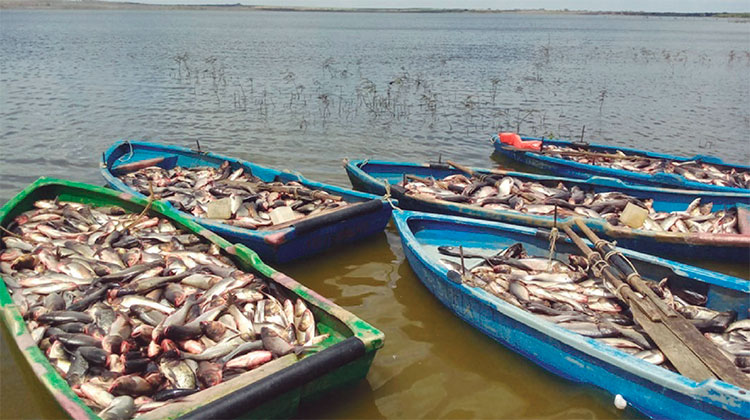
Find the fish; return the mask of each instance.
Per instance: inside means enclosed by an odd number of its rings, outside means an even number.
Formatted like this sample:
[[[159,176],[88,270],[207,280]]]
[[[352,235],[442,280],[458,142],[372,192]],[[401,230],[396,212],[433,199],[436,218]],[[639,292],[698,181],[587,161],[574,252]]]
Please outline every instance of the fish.
[[[194,371],[186,362],[177,360],[162,359],[159,365],[159,370],[174,388],[183,389],[194,389],[197,385],[197,379]]]
[[[322,190],[305,186],[297,181],[277,181],[267,182],[239,168],[228,175],[226,169],[232,166],[225,160],[218,168],[193,167],[187,168],[178,166],[168,169],[152,166],[117,175],[125,184],[145,195],[150,195],[155,183],[159,186],[159,192],[161,197],[179,209],[199,217],[208,217],[207,204],[213,206],[211,212],[214,221],[253,230],[265,226],[283,223],[288,220],[274,220],[270,215],[273,209],[279,207],[289,207],[295,211],[296,219],[312,215],[325,209],[341,208],[350,205],[342,197],[330,194]]]
[[[226,363],[237,355],[241,355],[251,351],[260,350],[264,348],[263,340],[256,340],[252,341],[245,342],[237,346],[226,355],[217,360],[221,363]]]
[[[166,400],[181,398],[186,396],[191,395],[199,391],[199,388],[189,388],[185,389],[179,388],[171,388],[162,390],[156,393],[153,398],[156,401],[168,401]]]
[[[428,188],[424,188],[423,180],[415,177],[407,177],[397,184],[403,186],[407,196],[457,203],[475,207],[528,214],[547,216],[584,216],[588,218],[604,219],[612,225],[626,229],[633,229],[619,219],[627,204],[632,204],[647,211],[647,216],[642,225],[636,229],[648,231],[689,233],[690,232],[725,233],[739,234],[736,208],[713,210],[713,202],[702,202],[699,197],[688,203],[684,209],[667,212],[654,209],[652,199],[636,197],[615,191],[586,191],[576,185],[569,187],[562,183],[552,187],[533,181],[523,181],[518,178],[507,176],[494,183],[483,182],[484,175],[478,175],[468,179],[449,176],[434,182]],[[750,172],[748,172],[748,182],[750,182]]]
[[[204,388],[208,388],[217,385],[222,382],[223,372],[222,366],[218,363],[206,361],[200,361],[196,374],[199,381]]]
[[[103,420],[126,420],[132,418],[136,411],[135,403],[132,397],[124,395],[126,396],[120,396],[113,398],[109,406],[108,406],[97,414]]]
[[[635,324],[630,311],[623,310],[622,302],[614,295],[612,288],[601,279],[584,257],[569,255],[569,263],[528,255],[521,244],[516,244],[497,254],[506,256],[506,260],[480,256],[483,262],[467,270],[466,278],[472,277],[472,282],[463,282],[465,286],[481,288],[500,299],[571,332],[585,336],[654,364],[671,369],[650,337]],[[670,284],[670,278],[665,278],[659,282],[654,282],[651,286],[667,305],[672,306],[709,338],[736,364],[746,362],[737,358],[750,356],[750,322],[746,319],[736,321],[737,313],[733,311],[720,312],[699,306],[707,302],[706,296],[691,290],[680,284]],[[455,259],[455,247],[438,246],[438,251]],[[281,351],[292,351],[282,341],[278,341]],[[525,265],[510,264],[509,254]],[[442,263],[450,267],[455,264],[454,260],[440,259]],[[465,252],[465,258],[473,257],[472,252]],[[687,300],[698,305],[688,304]]]
[[[672,173],[696,182],[745,189],[750,189],[750,171],[716,165],[695,160],[682,161],[639,155],[626,155],[618,150],[614,153],[604,152],[597,152],[596,157],[592,158],[582,152],[570,147],[561,145],[545,145],[545,154],[555,157],[583,163],[648,174],[654,174],[659,172]]]
[[[256,350],[232,359],[225,363],[224,368],[227,369],[233,369],[237,368],[250,369],[261,365],[271,360],[274,355],[270,351],[264,350]]]
[[[274,356],[279,357],[290,353],[294,351],[294,346],[290,343],[280,334],[272,328],[262,326],[260,333],[262,342],[264,348],[270,350]]]
[[[314,315],[300,299],[295,305],[265,279],[241,270],[215,246],[193,234],[183,232],[166,219],[131,214],[119,208],[106,208],[55,200],[36,202],[35,208],[19,215],[8,230],[19,238],[1,233],[0,266],[9,292],[40,349],[86,404],[105,418],[129,419],[138,412],[146,412],[184,396],[223,383],[226,363],[234,375],[256,367],[284,354],[292,353],[298,358],[324,340],[328,335],[317,335]],[[311,193],[318,205],[332,198]],[[285,191],[265,191],[279,201]],[[267,327],[266,340],[255,338]],[[253,321],[257,315],[263,320],[257,326]]]
[[[105,408],[109,406],[112,402],[114,400],[114,396],[105,389],[90,382],[85,382],[81,384],[80,389],[81,393],[87,398],[94,402],[97,406]]]

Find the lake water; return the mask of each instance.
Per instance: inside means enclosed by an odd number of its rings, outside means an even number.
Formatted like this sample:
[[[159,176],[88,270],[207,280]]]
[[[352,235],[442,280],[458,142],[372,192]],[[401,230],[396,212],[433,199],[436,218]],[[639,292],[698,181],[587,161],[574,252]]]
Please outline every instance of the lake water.
[[[340,163],[342,158],[374,158],[423,161],[441,156],[475,166],[493,166],[489,134],[502,130],[577,139],[584,125],[587,140],[686,155],[703,153],[746,164],[750,161],[750,26],[748,22],[714,19],[508,14],[399,14],[155,11],[1,11],[0,22],[0,204],[42,174],[102,185],[97,166],[102,152],[117,139],[141,139],[201,148],[301,173],[314,180],[349,185]],[[640,416],[632,410],[617,411],[608,394],[560,379],[502,347],[457,319],[424,289],[409,269],[393,226],[368,242],[295,265],[279,268],[385,331],[386,341],[365,381],[302,410],[299,417],[352,418],[496,417],[519,418],[603,418]],[[6,331],[2,332],[2,417],[53,418],[62,415],[17,363],[20,356],[8,348]],[[747,267],[709,266],[746,277]]]

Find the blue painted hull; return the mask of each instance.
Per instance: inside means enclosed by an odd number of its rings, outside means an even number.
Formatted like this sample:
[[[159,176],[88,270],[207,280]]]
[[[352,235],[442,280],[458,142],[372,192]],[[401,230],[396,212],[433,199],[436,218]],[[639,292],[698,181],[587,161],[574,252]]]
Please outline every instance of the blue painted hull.
[[[494,134],[492,138],[493,146],[497,152],[522,163],[562,176],[586,179],[592,176],[603,176],[617,178],[634,185],[649,185],[696,190],[749,193],[747,189],[713,185],[689,180],[680,175],[671,173],[657,173],[652,175],[648,174],[593,165],[580,163],[565,159],[542,155],[513,148],[501,143],[498,136]],[[697,155],[691,158],[648,152],[636,149],[595,144],[589,144],[588,149],[595,152],[613,153],[619,151],[629,155],[638,155],[681,162],[695,160],[718,165],[735,168],[739,170],[750,171],[750,166],[724,163],[721,159],[711,156]],[[544,139],[542,143],[561,146],[570,146],[574,143],[568,141]],[[534,137],[522,137],[522,140],[542,140]]]
[[[750,395],[747,390],[716,380],[697,383],[681,375],[653,365],[606,345],[566,330],[512,305],[482,290],[455,283],[448,279],[447,270],[438,260],[437,245],[459,245],[488,253],[521,241],[531,254],[544,255],[546,241],[535,237],[536,229],[491,222],[412,212],[397,212],[393,214],[408,261],[420,281],[446,306],[462,319],[505,346],[519,353],[548,370],[567,379],[601,388],[613,395],[620,394],[633,407],[653,418],[726,419],[750,417]],[[642,273],[650,273],[657,279],[668,273],[699,289],[708,290],[708,306],[718,310],[734,309],[746,318],[750,301],[750,283],[736,278],[630,251],[623,251]],[[557,245],[561,253],[573,252],[572,244],[562,242]]]
[[[282,263],[311,256],[325,251],[333,247],[357,241],[382,231],[390,219],[392,207],[385,200],[380,200],[380,205],[368,207],[370,211],[338,220],[334,219],[311,230],[303,231],[294,226],[270,230],[253,230],[236,227],[193,216],[184,212],[180,213],[234,243],[241,243],[256,251],[264,261]],[[204,153],[180,147],[133,141],[127,142],[120,141],[111,146],[103,155],[101,173],[112,188],[140,197],[144,196],[126,185],[112,173],[121,165],[156,158],[166,158],[157,165],[168,169],[175,166],[189,167],[200,166],[218,167],[223,161],[228,161],[234,170],[241,166],[266,182],[274,180],[288,181],[295,180],[308,187],[323,190],[332,194],[342,196],[345,201],[353,203],[367,202],[379,197],[308,180],[299,175],[283,172],[241,160],[209,153]]]
[[[585,218],[586,225],[599,234],[616,241],[624,247],[662,256],[677,256],[696,255],[702,258],[735,262],[750,261],[750,231],[740,235],[696,233],[685,234],[657,232],[613,226],[602,219]],[[541,182],[554,186],[561,182],[569,188],[575,185],[586,191],[602,192],[609,191],[618,191],[638,198],[654,200],[654,209],[658,211],[683,211],[695,198],[700,197],[703,202],[714,202],[714,210],[735,207],[743,210],[740,216],[750,220],[750,192],[688,191],[649,186],[628,185],[616,179],[599,177],[593,177],[585,180],[508,171],[507,175],[527,181]],[[444,165],[378,161],[356,161],[347,162],[345,168],[354,188],[374,194],[386,194],[386,183],[392,185],[402,180],[404,173],[422,177],[433,177],[438,179],[461,172]],[[532,226],[550,228],[555,224],[552,216],[533,215],[507,210],[493,210],[464,204],[426,199],[403,195],[389,188],[390,194],[397,199],[401,208],[418,211],[446,214]],[[572,223],[571,218],[560,217],[557,224]],[[478,172],[488,174],[487,170],[473,169]]]

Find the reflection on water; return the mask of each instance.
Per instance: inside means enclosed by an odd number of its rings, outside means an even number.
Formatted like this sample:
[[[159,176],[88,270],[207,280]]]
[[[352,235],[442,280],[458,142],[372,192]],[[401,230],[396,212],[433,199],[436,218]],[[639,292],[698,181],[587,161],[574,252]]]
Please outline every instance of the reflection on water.
[[[493,14],[389,14],[94,11],[2,11],[0,19],[0,204],[42,174],[98,184],[103,182],[97,171],[99,155],[117,139],[144,139],[192,147],[198,139],[204,149],[299,172],[314,180],[349,185],[339,161],[344,157],[426,161],[441,156],[472,166],[514,165],[492,154],[488,135],[499,130],[518,130],[528,134],[577,138],[584,124],[588,140],[685,155],[709,153],[737,163],[750,160],[747,144],[749,97],[750,71],[746,24],[716,19],[680,19]],[[634,411],[617,411],[606,393],[561,379],[499,345],[454,316],[422,286],[405,261],[398,235],[392,227],[368,241],[280,269],[386,332],[386,344],[376,358],[367,379],[303,408],[299,418],[592,418],[639,417]],[[62,416],[15,351],[10,351],[7,331],[2,334],[0,371],[2,418],[58,418]],[[711,268],[750,278],[747,266],[713,264]]]

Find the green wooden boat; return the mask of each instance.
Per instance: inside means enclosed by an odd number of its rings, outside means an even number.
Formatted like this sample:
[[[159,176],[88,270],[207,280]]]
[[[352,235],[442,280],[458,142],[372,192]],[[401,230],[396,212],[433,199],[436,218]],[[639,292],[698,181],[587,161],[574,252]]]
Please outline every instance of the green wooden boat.
[[[313,312],[320,332],[331,334],[321,345],[322,350],[299,360],[290,355],[272,361],[255,370],[241,381],[228,381],[189,396],[182,400],[145,414],[142,418],[282,418],[294,415],[300,403],[308,402],[333,389],[362,379],[366,376],[376,352],[384,343],[383,333],[330,301],[285,275],[264,264],[255,252],[242,245],[234,245],[177,213],[161,202],[153,202],[148,212],[152,215],[170,219],[175,225],[200,236],[220,246],[225,254],[235,262],[239,268],[269,280],[290,294],[300,296]],[[3,281],[0,285],[0,317],[32,371],[61,407],[72,419],[99,418],[80,399],[57,372],[34,342]],[[142,212],[148,201],[108,189],[85,184],[41,177],[0,208],[0,225],[5,226],[19,214],[30,209],[37,200],[58,198],[62,201],[78,202],[100,206],[115,205],[131,212]]]

